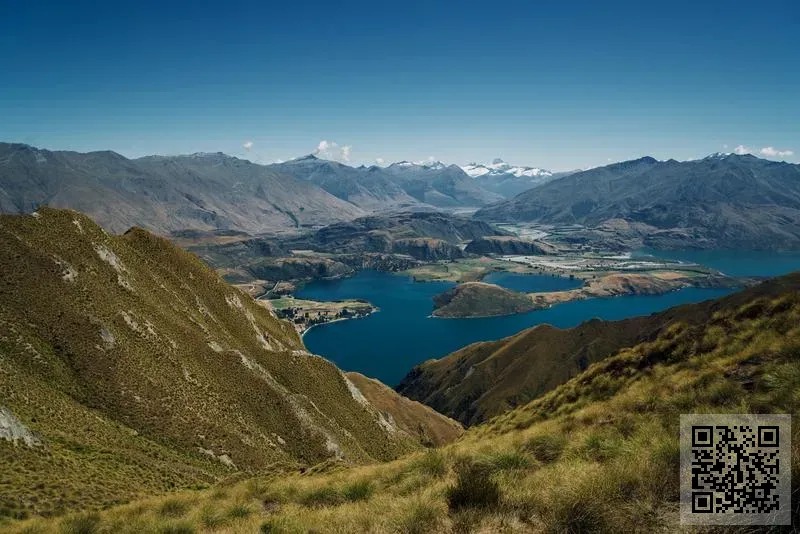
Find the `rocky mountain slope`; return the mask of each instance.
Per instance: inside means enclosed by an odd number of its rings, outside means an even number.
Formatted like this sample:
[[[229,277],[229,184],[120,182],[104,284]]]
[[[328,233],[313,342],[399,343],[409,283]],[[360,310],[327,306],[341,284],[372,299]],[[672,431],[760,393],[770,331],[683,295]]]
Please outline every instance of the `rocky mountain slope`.
[[[442,449],[412,455],[392,463],[279,477],[260,477],[203,491],[187,492],[116,507],[98,514],[77,513],[63,518],[26,521],[8,526],[12,533],[115,532],[183,532],[209,530],[240,532],[369,532],[374,533],[555,532],[679,532],[686,529],[679,523],[680,473],[679,416],[684,413],[761,413],[796,414],[800,408],[800,326],[800,277],[796,274],[769,283],[738,301],[721,301],[709,321],[677,320],[648,340],[618,351],[547,393],[486,423],[469,429],[462,438]],[[792,463],[782,467],[791,478],[793,496],[800,490],[800,428],[792,424]],[[791,527],[762,526],[727,527],[734,534],[789,532]],[[610,322],[595,332],[603,339],[610,339],[618,325]],[[793,525],[800,521],[800,504],[793,497],[790,512]],[[697,527],[698,532],[716,531]]]
[[[379,381],[355,372],[349,372],[345,374],[351,381],[364,395],[370,403],[383,413],[386,418],[410,435],[417,436],[420,442],[428,446],[442,446],[455,440],[463,434],[463,427],[457,422],[444,416],[425,405],[408,399],[400,395],[392,389]]]
[[[404,161],[395,163],[386,168],[385,172],[392,175],[396,183],[410,195],[419,201],[440,208],[471,207],[479,207],[503,199],[501,195],[484,189],[472,179],[457,165],[446,165],[439,162],[420,164]]]
[[[485,236],[471,241],[465,248],[465,252],[484,255],[486,254],[503,255],[545,255],[557,253],[557,249],[551,245],[542,241],[538,241],[512,236]]]
[[[361,209],[330,194],[311,184],[266,167],[219,153],[172,157],[154,156],[131,160],[110,151],[86,153],[44,150],[21,144],[0,143],[0,211],[8,213],[29,213],[41,205],[70,208],[86,213],[110,232],[120,233],[135,225],[163,235],[186,230],[220,231],[235,230],[251,234],[272,233],[351,219],[364,214]]]
[[[664,248],[800,249],[800,165],[765,160],[749,155],[715,155],[700,160],[680,162],[674,160],[660,161],[648,157],[580,172],[548,183],[503,202],[479,210],[474,216],[482,220],[505,221],[526,221],[553,224],[580,224],[591,228],[607,226],[615,221],[625,221],[625,225],[616,225],[618,237],[625,239],[630,246],[646,246]],[[598,232],[597,239],[607,239],[605,230]],[[591,242],[594,234],[588,233],[581,238]]]
[[[85,216],[69,210],[43,208],[30,215],[0,215],[0,458],[0,510],[4,514],[49,513],[76,508],[93,508],[178,487],[207,484],[238,472],[248,473],[312,465],[329,460],[360,462],[389,459],[420,447],[420,432],[408,433],[371,404],[332,363],[308,353],[290,324],[280,321],[244,293],[227,285],[196,257],[137,227],[120,236],[111,236]]]
[[[277,164],[269,165],[271,169],[314,184],[340,199],[347,201],[367,211],[380,211],[421,207],[419,200],[408,194],[393,178],[380,167],[353,167],[340,163],[319,158],[313,155],[309,155]]]
[[[537,326],[502,340],[473,344],[440,359],[427,361],[412,369],[396,388],[401,394],[424,403],[466,425],[478,424],[538,397],[582,372],[591,364],[602,360],[624,348],[654,339],[678,322],[692,326],[704,324],[715,315],[738,307],[761,296],[800,290],[800,274],[772,281],[718,300],[681,306],[648,316],[610,322],[595,319],[570,329],[562,330],[546,324]]]

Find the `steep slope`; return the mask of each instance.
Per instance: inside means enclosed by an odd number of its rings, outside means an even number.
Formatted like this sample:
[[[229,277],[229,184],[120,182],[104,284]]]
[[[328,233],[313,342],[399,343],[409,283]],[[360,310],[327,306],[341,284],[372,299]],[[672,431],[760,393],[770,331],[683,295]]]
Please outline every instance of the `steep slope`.
[[[537,326],[502,340],[473,344],[440,359],[427,361],[413,368],[395,389],[403,395],[426,404],[466,425],[478,424],[538,397],[580,373],[592,363],[600,361],[620,350],[654,338],[678,321],[691,325],[699,325],[709,320],[715,313],[737,307],[761,295],[800,289],[800,274],[755,287],[719,300],[681,306],[648,316],[610,322],[593,319],[574,328],[563,330],[546,324]]]
[[[417,435],[410,435],[387,420],[331,362],[307,353],[293,328],[223,281],[197,258],[136,227],[122,236],[110,236],[88,218],[73,211],[43,208],[31,215],[0,216],[0,458],[0,510],[45,513],[77,507],[95,507],[179,486],[209,483],[235,471],[256,472],[280,466],[310,465],[332,459],[354,462],[389,459],[420,446]]]
[[[42,150],[27,145],[0,143],[0,211],[8,213],[32,212],[39,205],[70,208],[86,213],[109,231],[120,233],[135,225],[164,235],[189,229],[209,231],[236,230],[251,234],[271,233],[351,219],[363,214],[362,210],[312,185],[266,167],[219,153],[171,157],[155,156],[131,160],[112,152],[84,153]]]
[[[455,440],[463,434],[463,427],[457,422],[416,401],[412,401],[396,393],[393,389],[378,381],[355,372],[349,372],[345,374],[363,394],[372,405],[382,412],[387,419],[392,421],[400,428],[410,435],[418,436],[419,441],[424,444],[432,446],[442,446]]]
[[[473,180],[457,165],[446,165],[439,162],[424,164],[417,164],[404,161],[389,165],[384,171],[394,176],[397,184],[418,201],[442,208],[467,207],[477,207],[501,200],[502,196],[482,188]]]
[[[472,240],[465,248],[466,252],[477,254],[516,255],[546,255],[556,253],[556,248],[549,244],[541,241],[535,241],[514,236],[488,236]]]
[[[680,413],[763,413],[796,414],[800,408],[800,299],[798,274],[765,285],[737,305],[721,307],[708,322],[690,324],[678,320],[653,339],[618,352],[546,394],[485,424],[468,430],[461,439],[443,449],[385,464],[303,476],[260,478],[221,488],[118,507],[98,515],[76,515],[62,519],[14,524],[10,532],[58,533],[89,523],[99,532],[170,532],[212,528],[235,532],[312,532],[430,533],[489,532],[561,533],[682,532],[688,529],[679,523]],[[800,490],[800,427],[792,425],[791,465],[781,465],[781,474],[792,475],[791,521],[796,526],[800,520],[800,503],[794,498]],[[723,531],[738,534],[793,532],[792,526],[728,526]],[[720,527],[690,527],[690,532],[719,532]]]
[[[800,165],[764,160],[748,155],[715,155],[701,160],[682,162],[671,160],[661,162],[648,157],[581,172],[551,182],[521,194],[514,198],[480,210],[475,215],[477,219],[499,221],[527,221],[554,224],[579,224],[595,227],[620,219],[636,225],[630,236],[649,246],[660,247],[693,247],[744,249],[800,249]]]
[[[270,165],[271,169],[290,175],[299,180],[305,180],[318,186],[338,198],[370,211],[380,211],[394,209],[407,209],[416,207],[420,203],[395,183],[391,176],[379,167],[354,167],[308,155],[300,158],[277,164]]]

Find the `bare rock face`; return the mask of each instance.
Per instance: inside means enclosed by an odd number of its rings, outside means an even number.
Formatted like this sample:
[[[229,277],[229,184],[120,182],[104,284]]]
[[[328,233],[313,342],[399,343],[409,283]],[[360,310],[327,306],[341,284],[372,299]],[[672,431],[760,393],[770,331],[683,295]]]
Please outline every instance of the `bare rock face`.
[[[486,236],[471,241],[465,248],[465,252],[483,255],[487,254],[500,255],[542,255],[553,254],[557,250],[553,246],[543,242],[529,240],[511,236]]]
[[[0,439],[4,439],[11,442],[15,445],[20,442],[28,447],[34,447],[42,444],[40,439],[32,432],[18,419],[14,415],[10,410],[0,405]]]

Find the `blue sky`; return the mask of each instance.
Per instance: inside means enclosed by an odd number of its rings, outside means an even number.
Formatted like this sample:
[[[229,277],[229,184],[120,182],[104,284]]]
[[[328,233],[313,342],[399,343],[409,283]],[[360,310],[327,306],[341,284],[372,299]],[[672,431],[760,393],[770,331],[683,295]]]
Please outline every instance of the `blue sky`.
[[[10,2],[0,4],[0,140],[27,143],[50,149],[115,150],[127,156],[219,151],[263,162],[285,159],[312,152],[323,139],[333,147],[328,154],[341,158],[346,145],[351,163],[435,158],[454,163],[487,162],[498,156],[513,163],[560,169],[582,168],[646,155],[687,160],[717,151],[746,150],[800,162],[800,8],[795,1],[751,2],[452,2],[195,2]]]

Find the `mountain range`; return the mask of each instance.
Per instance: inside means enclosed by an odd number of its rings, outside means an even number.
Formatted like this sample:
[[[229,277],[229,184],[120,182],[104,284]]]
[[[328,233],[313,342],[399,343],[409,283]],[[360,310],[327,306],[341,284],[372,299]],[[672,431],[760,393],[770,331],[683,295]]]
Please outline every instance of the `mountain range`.
[[[188,229],[212,231],[236,230],[251,234],[271,233],[351,219],[364,214],[363,210],[306,182],[263,166],[219,153],[169,157],[157,156],[129,159],[111,151],[84,153],[42,150],[27,145],[0,143],[0,211],[10,213],[29,213],[42,204],[75,209],[90,216],[110,232],[121,233],[133,226],[139,226],[163,235]]]
[[[311,155],[277,164],[262,165],[220,153],[199,153],[182,156],[149,156],[131,159],[110,151],[84,153],[46,150],[22,144],[0,143],[0,213],[29,213],[41,205],[75,209],[90,216],[108,231],[120,233],[133,226],[178,238],[200,233],[212,236],[239,233],[253,235],[290,233],[352,219],[371,213],[459,208],[476,208],[504,199],[502,195],[485,188],[456,165],[399,162],[386,167],[353,167]]]
[[[471,163],[462,167],[465,173],[472,177],[478,186],[507,198],[512,197],[522,192],[550,181],[571,174],[571,172],[555,172],[536,167],[522,166],[514,166],[497,157],[491,164]]]
[[[604,242],[620,239],[627,248],[644,245],[659,248],[796,249],[800,248],[800,165],[761,159],[750,155],[716,154],[699,160],[681,162],[673,160],[661,161],[646,157],[575,173],[524,192],[513,198],[484,208],[475,213],[475,218],[491,221],[512,221],[560,225],[581,224],[589,230],[577,238],[582,240]]]

